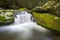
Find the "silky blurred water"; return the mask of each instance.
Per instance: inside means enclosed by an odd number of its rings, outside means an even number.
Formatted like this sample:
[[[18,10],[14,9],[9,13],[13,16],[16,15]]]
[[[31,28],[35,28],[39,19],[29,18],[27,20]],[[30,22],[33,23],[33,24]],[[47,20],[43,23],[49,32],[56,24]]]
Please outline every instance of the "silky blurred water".
[[[14,30],[17,28],[21,27],[19,25],[20,24],[21,24],[28,22],[28,23],[27,26],[31,26],[32,25],[28,25],[31,21],[32,23],[34,19],[31,18],[33,18],[31,14],[26,11],[21,11],[23,12],[16,12],[18,13],[14,12],[16,13],[14,16],[14,23],[12,24],[0,27],[0,40],[11,40],[15,39],[15,38],[17,34],[16,33],[10,33],[9,30],[10,32],[9,27],[10,25],[12,29],[12,25],[13,26],[17,25],[19,26],[16,26],[16,28]],[[34,35],[33,33],[34,37],[32,40],[52,40],[50,38],[44,35],[41,35],[41,33],[36,31],[33,31]],[[41,29],[45,30],[41,27],[40,25]],[[19,40],[19,37],[16,39]],[[19,36],[20,34],[21,33],[18,34]],[[15,31],[10,31],[13,32]],[[20,29],[19,31],[21,31]],[[44,34],[43,32],[42,34]],[[29,40],[31,40],[30,38]],[[25,25],[26,24],[24,24],[24,25]],[[22,28],[23,28],[23,27],[22,26]],[[18,30],[19,29],[17,29],[17,30]],[[29,36],[29,35],[28,34],[28,36]]]
[[[21,11],[23,12],[18,13],[20,12],[17,13],[15,18],[13,19],[15,19],[14,24],[19,24],[27,22],[31,22],[32,20],[31,19],[32,15],[26,11]]]
[[[6,27],[7,26],[20,24],[27,22],[33,22],[34,19],[33,18],[30,12],[29,14],[27,11],[15,11],[14,14],[14,22],[8,25],[6,25],[0,26],[1,27]]]

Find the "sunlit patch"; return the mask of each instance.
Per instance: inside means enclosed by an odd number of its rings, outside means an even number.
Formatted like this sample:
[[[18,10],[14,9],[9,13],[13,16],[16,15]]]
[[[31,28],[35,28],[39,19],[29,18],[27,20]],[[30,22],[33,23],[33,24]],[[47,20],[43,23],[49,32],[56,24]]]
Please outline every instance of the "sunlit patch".
[[[55,19],[58,19],[58,17],[55,17]]]

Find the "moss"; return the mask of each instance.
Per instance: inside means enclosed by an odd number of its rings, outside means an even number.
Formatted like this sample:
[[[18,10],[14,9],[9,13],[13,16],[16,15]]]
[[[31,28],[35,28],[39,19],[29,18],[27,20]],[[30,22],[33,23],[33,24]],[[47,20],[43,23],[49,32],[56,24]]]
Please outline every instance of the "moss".
[[[50,1],[46,2],[43,6],[38,6],[32,9],[31,12],[36,12],[43,13],[47,13],[55,15],[59,17],[60,17],[60,3],[58,1],[58,3],[54,1]]]
[[[29,9],[25,8],[21,8],[17,10],[23,11],[26,10],[27,11]]]
[[[0,16],[0,21],[5,21],[6,20],[4,16]]]
[[[33,14],[32,12],[33,16],[35,19],[37,23],[37,24],[42,25],[42,26],[52,30],[54,30],[58,32],[60,32],[60,17],[58,17],[54,15],[46,13],[42,14],[44,13],[39,13],[33,12]]]
[[[56,15],[60,17],[60,3],[57,3],[57,4],[49,8],[48,11],[51,15],[52,14]]]
[[[49,0],[0,0],[0,7],[6,9],[15,9],[24,8],[24,7],[28,9],[31,9],[37,6],[41,6],[44,5],[47,1],[51,1]],[[57,0],[54,0],[55,1],[57,2]],[[52,1],[54,1],[52,0],[50,0]]]
[[[46,10],[50,8],[57,3],[54,1],[49,1],[45,3],[42,7],[45,11]]]
[[[42,6],[40,6],[36,7],[31,10],[32,14],[35,19],[36,23],[46,28],[54,31],[60,33],[60,3],[56,3],[55,1],[48,1],[47,3]]]
[[[11,23],[14,21],[13,15],[13,11],[9,10],[1,10],[0,13],[0,25],[3,25]]]

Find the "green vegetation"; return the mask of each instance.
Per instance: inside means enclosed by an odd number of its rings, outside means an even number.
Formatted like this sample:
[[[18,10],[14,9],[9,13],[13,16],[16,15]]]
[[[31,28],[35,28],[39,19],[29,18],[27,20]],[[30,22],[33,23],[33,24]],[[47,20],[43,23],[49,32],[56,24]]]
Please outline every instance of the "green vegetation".
[[[32,9],[31,12],[40,12],[41,13],[42,12],[52,14],[56,15],[60,17],[60,3],[58,3],[54,1],[50,1],[46,2],[43,6],[38,6]]]
[[[29,10],[27,8],[21,8],[17,10],[24,11],[24,10],[27,11]]]
[[[39,6],[34,8],[31,10],[32,14],[35,19],[36,23],[44,27],[54,31],[57,32],[59,32],[60,34],[60,3],[56,3],[55,1],[47,1],[49,2],[45,2],[47,3],[42,6]]]
[[[4,9],[15,9],[24,8],[24,7],[28,9],[31,9],[37,6],[41,6],[45,4],[47,1],[51,1],[49,0],[0,0],[0,7]],[[59,2],[58,0],[55,0],[54,1]],[[53,1],[53,0],[50,0],[52,1]]]
[[[0,25],[7,24],[8,24],[14,21],[13,14],[13,10],[3,10],[6,9],[18,9],[20,11],[27,10],[25,11],[31,12],[33,16],[35,19],[36,23],[44,27],[55,31],[60,33],[60,0],[0,0],[0,8],[1,6],[0,11]],[[2,10],[2,8],[3,8],[3,9]],[[29,10],[28,11],[28,9],[29,9]]]
[[[12,10],[0,10],[0,25],[12,23],[10,22],[13,22],[14,18],[13,19],[13,14]]]
[[[60,32],[60,17],[58,17],[54,15],[46,13],[39,13],[33,12],[33,17],[34,15],[35,20],[37,23],[37,24],[41,25],[46,28],[53,30],[57,32]]]

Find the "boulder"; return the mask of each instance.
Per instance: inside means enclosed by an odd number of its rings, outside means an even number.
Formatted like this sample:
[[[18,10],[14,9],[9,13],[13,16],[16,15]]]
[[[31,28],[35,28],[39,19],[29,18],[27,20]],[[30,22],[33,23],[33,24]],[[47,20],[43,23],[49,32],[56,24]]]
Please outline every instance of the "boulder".
[[[52,30],[56,32],[59,32],[60,34],[60,17],[50,14],[46,13],[39,13],[33,12],[32,14],[35,19],[36,23],[48,29]]]
[[[4,25],[12,23],[14,20],[13,16],[13,12],[10,10],[0,10],[0,25]]]

